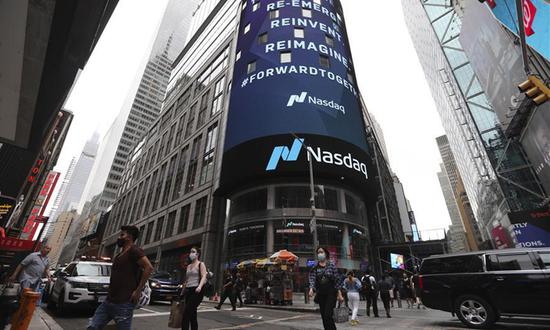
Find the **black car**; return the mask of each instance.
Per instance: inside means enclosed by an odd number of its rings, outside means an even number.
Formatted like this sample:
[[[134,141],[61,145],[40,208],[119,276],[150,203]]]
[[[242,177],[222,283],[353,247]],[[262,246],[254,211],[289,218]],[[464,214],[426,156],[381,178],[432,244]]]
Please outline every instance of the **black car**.
[[[151,303],[155,301],[170,301],[174,298],[178,297],[182,288],[182,287],[178,281],[172,277],[170,273],[166,272],[156,272],[151,276],[149,280],[149,284],[151,289]]]
[[[426,307],[450,312],[457,316],[467,326],[478,329],[486,329],[491,327],[501,316],[550,317],[550,247],[539,249],[513,249],[484,251],[468,253],[432,256],[423,260],[418,281],[422,301]]]

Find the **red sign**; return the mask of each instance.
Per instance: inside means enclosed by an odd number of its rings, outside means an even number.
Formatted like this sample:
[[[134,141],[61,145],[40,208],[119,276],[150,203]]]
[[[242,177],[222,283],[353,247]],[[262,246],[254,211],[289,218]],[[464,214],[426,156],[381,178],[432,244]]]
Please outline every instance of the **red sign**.
[[[6,238],[0,238],[0,250],[30,250],[33,248],[34,242],[30,240],[24,240],[8,237]]]
[[[47,218],[42,217],[52,193],[55,187],[59,177],[60,173],[56,172],[50,171],[41,189],[33,207],[30,215],[23,230],[23,233],[27,234],[26,238],[32,240],[40,224],[44,224],[47,222]]]
[[[31,170],[31,172],[28,177],[28,182],[33,183],[37,180],[36,179],[37,176],[40,172],[40,168],[43,162],[43,159],[38,159],[35,165]]]
[[[497,249],[502,249],[509,248],[513,247],[512,242],[507,231],[506,230],[503,226],[500,225],[494,228],[493,228],[491,233],[493,238],[493,240]]]
[[[535,32],[532,28],[535,17],[536,12],[537,10],[536,8],[531,1],[532,0],[524,0],[522,1],[523,9],[523,18],[525,29],[526,36],[530,36],[534,34]]]

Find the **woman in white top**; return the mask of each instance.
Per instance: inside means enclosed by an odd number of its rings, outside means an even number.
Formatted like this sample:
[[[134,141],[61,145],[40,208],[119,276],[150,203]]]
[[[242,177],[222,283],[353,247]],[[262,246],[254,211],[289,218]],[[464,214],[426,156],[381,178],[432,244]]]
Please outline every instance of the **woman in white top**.
[[[346,289],[349,303],[350,303],[352,311],[351,325],[354,326],[358,324],[357,313],[358,313],[360,297],[359,292],[362,286],[360,281],[354,277],[354,272],[350,270],[347,274],[347,278],[344,282],[344,288]]]
[[[199,260],[199,248],[193,247],[190,252],[189,257],[190,264],[187,266],[186,277],[183,294],[185,301],[182,320],[182,330],[188,330],[190,325],[192,330],[198,330],[197,309],[203,299],[203,288],[207,279],[207,270],[205,264]]]

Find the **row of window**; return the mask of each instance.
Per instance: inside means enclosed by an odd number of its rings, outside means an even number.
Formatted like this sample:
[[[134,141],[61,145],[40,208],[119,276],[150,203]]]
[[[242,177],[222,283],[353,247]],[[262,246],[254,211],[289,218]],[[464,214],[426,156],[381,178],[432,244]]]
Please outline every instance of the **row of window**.
[[[179,218],[176,219],[177,211],[170,212],[167,217],[163,216],[139,227],[141,236],[137,243],[141,246],[147,245],[180,234],[203,227],[206,224],[208,196],[204,196],[196,201],[192,219],[190,219],[191,213],[191,204],[184,205],[179,211]]]
[[[200,164],[200,170],[198,186],[202,186],[213,179],[215,147],[218,135],[218,127],[216,122],[207,131],[202,160],[200,163],[199,152],[202,142],[202,135],[197,136],[193,141],[190,155],[188,155],[189,145],[185,146],[179,154],[175,154],[158,169],[120,198],[115,206],[117,211],[113,213],[118,225],[112,227],[115,231],[118,226],[119,218],[126,219],[131,223],[144,216],[167,204],[169,200],[173,201],[194,190],[196,186],[197,174],[197,170]],[[185,176],[185,168],[187,164],[187,175]],[[186,178],[184,186],[182,187],[184,177]]]

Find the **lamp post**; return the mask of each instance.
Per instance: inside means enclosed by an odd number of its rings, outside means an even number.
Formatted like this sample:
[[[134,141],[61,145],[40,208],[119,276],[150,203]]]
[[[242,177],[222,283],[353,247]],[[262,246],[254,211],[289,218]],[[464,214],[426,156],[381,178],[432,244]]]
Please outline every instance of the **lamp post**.
[[[305,147],[309,165],[310,194],[311,219],[310,222],[310,229],[313,235],[313,256],[315,260],[316,255],[316,251],[318,244],[318,236],[316,220],[315,194],[314,184],[313,163],[312,157],[309,155],[310,151],[308,145],[294,133],[290,133],[295,139],[299,141]]]

